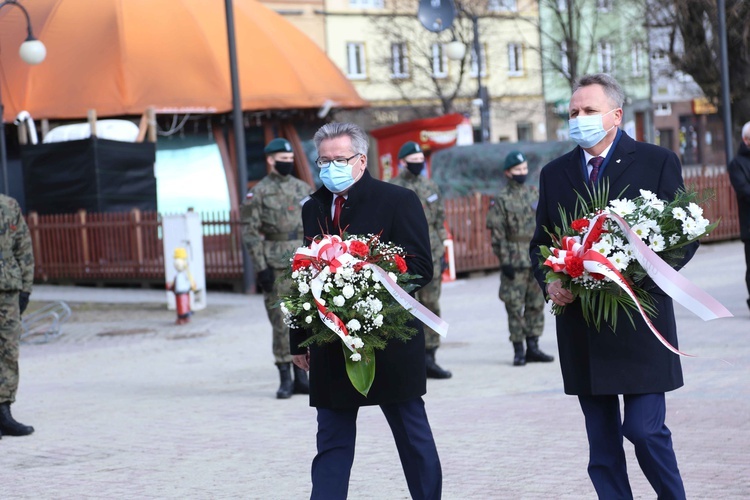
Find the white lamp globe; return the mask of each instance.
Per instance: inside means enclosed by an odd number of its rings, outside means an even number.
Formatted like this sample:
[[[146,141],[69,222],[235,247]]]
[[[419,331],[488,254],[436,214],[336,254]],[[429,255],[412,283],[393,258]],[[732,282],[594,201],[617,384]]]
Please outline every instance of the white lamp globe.
[[[465,56],[466,52],[466,45],[461,42],[457,40],[454,40],[448,43],[447,43],[445,48],[446,52],[446,56],[450,59],[456,61],[462,60]]]
[[[19,51],[19,54],[22,60],[28,64],[35,65],[40,63],[46,58],[46,49],[44,45],[41,41],[30,38],[21,44]]]

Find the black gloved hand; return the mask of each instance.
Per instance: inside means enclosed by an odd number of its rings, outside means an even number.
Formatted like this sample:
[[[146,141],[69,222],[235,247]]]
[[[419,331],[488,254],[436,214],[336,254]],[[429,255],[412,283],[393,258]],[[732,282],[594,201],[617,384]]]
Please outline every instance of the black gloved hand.
[[[510,265],[502,265],[501,268],[502,275],[507,278],[511,280],[515,279],[515,274],[516,276],[515,269]]]
[[[28,292],[20,292],[19,297],[19,305],[20,313],[23,314],[27,307],[30,299],[30,293]]]
[[[257,273],[257,282],[261,290],[267,292],[271,292],[273,288],[274,278],[274,274],[273,269],[269,267]]]
[[[448,263],[445,254],[440,258],[440,264],[441,272],[445,272],[448,268]]]

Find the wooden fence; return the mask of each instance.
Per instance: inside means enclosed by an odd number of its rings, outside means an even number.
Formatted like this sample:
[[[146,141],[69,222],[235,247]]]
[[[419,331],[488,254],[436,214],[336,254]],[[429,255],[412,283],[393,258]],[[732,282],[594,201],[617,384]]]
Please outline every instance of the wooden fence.
[[[31,231],[36,262],[35,279],[39,282],[88,283],[128,283],[159,284],[165,281],[164,257],[161,236],[161,217],[158,213],[134,210],[127,213],[85,213],[41,216],[35,213],[28,214],[27,221]],[[477,193],[470,196],[445,200],[446,218],[453,237],[457,273],[497,269],[498,263],[492,251],[489,231],[484,228],[490,197]],[[209,284],[229,284],[238,289],[243,279],[241,226],[238,212],[202,214],[206,279]],[[711,220],[721,220],[719,227],[703,241],[719,241],[740,237],[736,198],[726,172],[696,169],[685,171],[685,184],[703,193],[713,191],[714,199],[703,205],[705,216]]]

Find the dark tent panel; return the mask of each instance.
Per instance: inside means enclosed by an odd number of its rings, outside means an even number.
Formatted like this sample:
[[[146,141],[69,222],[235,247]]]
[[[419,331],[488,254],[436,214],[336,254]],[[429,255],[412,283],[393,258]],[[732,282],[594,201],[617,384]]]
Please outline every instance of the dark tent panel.
[[[21,151],[27,212],[35,211],[41,214],[74,213],[81,209],[91,212],[122,212],[137,208],[143,211],[157,211],[156,179],[154,173],[155,143],[133,143],[93,138],[82,140],[23,146]]]

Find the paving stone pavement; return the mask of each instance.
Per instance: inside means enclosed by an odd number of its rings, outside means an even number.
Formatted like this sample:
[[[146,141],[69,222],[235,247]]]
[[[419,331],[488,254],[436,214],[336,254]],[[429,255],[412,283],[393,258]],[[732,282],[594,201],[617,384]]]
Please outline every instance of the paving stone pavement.
[[[315,413],[304,396],[276,401],[277,374],[272,362],[270,329],[260,297],[208,292],[208,309],[196,312],[190,325],[174,326],[175,313],[166,309],[164,291],[38,285],[32,295],[31,310],[51,300],[67,300],[75,310],[61,337],[45,344],[22,345],[21,384],[13,415],[37,428],[31,437],[0,439],[0,497],[4,499],[304,499],[310,495],[309,468],[315,452]],[[454,373],[452,380],[429,380],[425,401],[443,466],[445,499],[591,499],[596,497],[586,472],[587,443],[577,399],[563,394],[558,362],[513,367],[504,309],[497,297],[498,273],[477,275],[445,285],[442,300],[443,314],[452,327],[438,354],[438,361]],[[698,357],[683,360],[686,387],[668,394],[667,420],[690,499],[750,499],[750,313],[745,303],[743,246],[738,242],[703,245],[682,273],[720,300],[737,316],[705,323],[677,305],[681,349]],[[394,443],[384,418],[377,407],[360,411],[357,450],[350,488],[350,499],[409,499]],[[645,500],[656,497],[639,469],[630,443],[625,443],[634,497]],[[557,354],[553,320],[548,315],[541,349]]]

